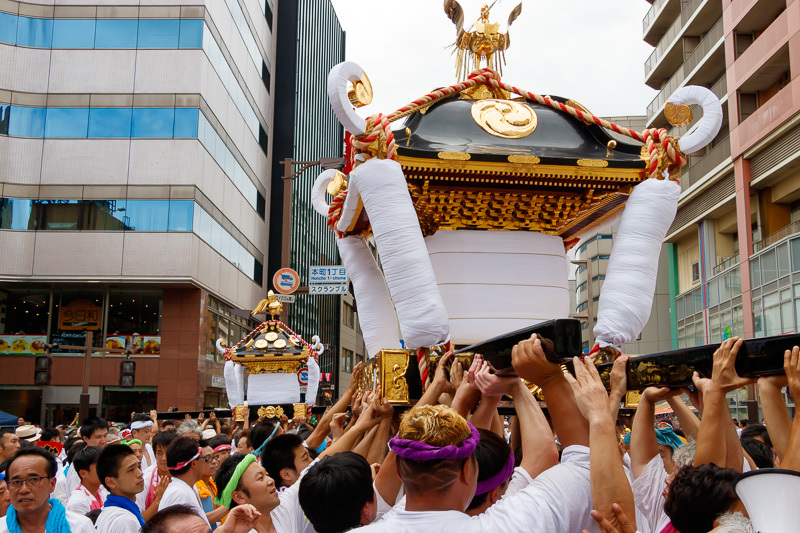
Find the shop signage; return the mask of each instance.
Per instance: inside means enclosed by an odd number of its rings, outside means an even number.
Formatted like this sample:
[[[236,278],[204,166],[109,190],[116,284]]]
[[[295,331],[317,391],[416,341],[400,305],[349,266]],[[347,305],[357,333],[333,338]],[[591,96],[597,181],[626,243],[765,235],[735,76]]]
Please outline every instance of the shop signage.
[[[284,303],[295,303],[296,299],[296,296],[294,295],[277,294],[276,296],[279,302]]]
[[[87,300],[75,300],[61,307],[59,313],[59,329],[64,330],[99,330],[101,325],[102,309],[94,303]]]
[[[0,354],[40,354],[44,353],[46,345],[47,337],[42,335],[0,335]]]
[[[225,388],[225,381],[223,376],[217,375],[213,375],[212,373],[211,378],[211,387],[218,388]]]

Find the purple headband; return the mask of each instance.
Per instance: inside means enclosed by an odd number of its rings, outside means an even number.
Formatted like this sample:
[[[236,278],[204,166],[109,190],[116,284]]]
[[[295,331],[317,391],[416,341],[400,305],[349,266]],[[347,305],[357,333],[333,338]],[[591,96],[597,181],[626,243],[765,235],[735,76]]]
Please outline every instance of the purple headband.
[[[476,487],[475,496],[484,494],[500,486],[507,481],[514,471],[515,457],[513,451],[509,455],[508,459],[503,469],[493,476],[485,480],[478,482]]]
[[[471,436],[458,445],[450,445],[442,447],[433,446],[427,443],[408,439],[402,439],[396,436],[391,439],[389,443],[391,450],[399,457],[410,460],[419,461],[447,460],[464,459],[472,455],[480,439],[478,431],[472,424],[467,423],[471,432]]]

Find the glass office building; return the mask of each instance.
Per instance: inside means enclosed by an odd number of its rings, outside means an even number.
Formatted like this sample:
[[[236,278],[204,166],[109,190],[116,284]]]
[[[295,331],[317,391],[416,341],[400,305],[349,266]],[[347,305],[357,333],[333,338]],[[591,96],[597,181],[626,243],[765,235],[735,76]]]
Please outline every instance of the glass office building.
[[[282,241],[283,181],[277,178],[284,174],[283,160],[309,161],[342,156],[344,131],[327,102],[327,76],[332,67],[345,59],[345,36],[330,0],[278,0],[278,32],[273,152],[271,201],[269,275],[282,267],[289,266],[299,273],[305,286],[309,266],[340,264],[334,235],[326,225],[324,218],[313,210],[310,199],[313,182],[321,171],[320,166],[312,167],[293,181],[290,237],[291,265],[281,265],[281,248],[276,244]],[[307,339],[316,333],[328,347],[320,360],[321,372],[336,374],[340,320],[340,296],[297,295],[296,303],[289,305],[289,325]],[[335,382],[325,382],[323,388]]]
[[[252,309],[264,295],[272,153],[276,7],[274,0],[199,0],[181,5],[152,1],[65,5],[54,0],[30,2],[9,0],[0,4],[0,250],[0,388],[16,392],[0,395],[0,409],[43,423],[59,423],[75,415],[82,374],[82,354],[59,348],[54,352],[50,383],[34,383],[34,357],[48,344],[81,345],[91,331],[95,347],[130,350],[137,364],[133,388],[119,388],[121,354],[94,354],[91,365],[90,402],[102,415],[126,420],[132,410],[179,408],[192,410],[227,405],[216,338],[235,343],[253,323],[242,309]]]

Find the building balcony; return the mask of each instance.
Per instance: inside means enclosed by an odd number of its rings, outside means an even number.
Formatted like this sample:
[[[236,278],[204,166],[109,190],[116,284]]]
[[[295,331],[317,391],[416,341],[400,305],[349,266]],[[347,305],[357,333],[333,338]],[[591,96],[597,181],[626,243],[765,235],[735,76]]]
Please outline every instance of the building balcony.
[[[685,54],[682,39],[687,36],[701,36],[707,32],[721,16],[721,4],[709,0],[689,0],[661,39],[645,63],[645,83],[652,88],[660,89],[663,84],[680,66],[684,62]]]
[[[648,127],[654,127],[660,118],[666,124],[662,114],[667,99],[679,88],[689,84],[706,84],[718,79],[722,73],[722,78],[712,87],[712,91],[721,99],[727,95],[727,86],[724,74],[724,35],[723,22],[720,18],[664,86],[648,106],[647,113]]]
[[[663,36],[676,16],[680,13],[683,0],[655,0],[643,19],[643,40],[649,44],[656,45]]]
[[[731,145],[727,136],[721,140],[707,153],[702,157],[696,160],[685,170],[681,174],[680,179],[682,191],[685,191],[700,181],[718,167],[726,163],[731,163]]]

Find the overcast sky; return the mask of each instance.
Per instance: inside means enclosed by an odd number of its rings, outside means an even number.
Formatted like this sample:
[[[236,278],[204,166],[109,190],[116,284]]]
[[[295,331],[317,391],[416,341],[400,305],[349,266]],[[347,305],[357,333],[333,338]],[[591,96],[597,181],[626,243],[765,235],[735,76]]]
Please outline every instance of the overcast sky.
[[[657,92],[644,85],[644,63],[653,49],[642,40],[642,19],[651,5],[644,0],[567,0],[560,2],[524,0],[522,13],[511,27],[511,47],[506,52],[507,65],[503,70],[503,81],[541,95],[556,95],[575,99],[598,116],[642,115]],[[360,110],[362,116],[378,112],[389,113],[435,88],[455,83],[455,58],[447,47],[455,41],[455,27],[444,13],[441,0],[331,0],[346,34],[346,57],[363,67],[372,82],[375,97],[372,104]],[[519,0],[498,0],[492,11],[491,21],[500,22],[503,32],[508,15]],[[465,29],[478,17],[483,0],[459,0],[464,11]]]

